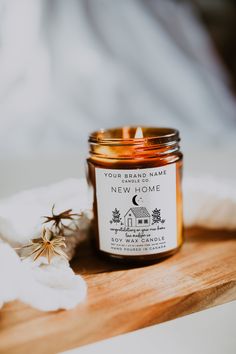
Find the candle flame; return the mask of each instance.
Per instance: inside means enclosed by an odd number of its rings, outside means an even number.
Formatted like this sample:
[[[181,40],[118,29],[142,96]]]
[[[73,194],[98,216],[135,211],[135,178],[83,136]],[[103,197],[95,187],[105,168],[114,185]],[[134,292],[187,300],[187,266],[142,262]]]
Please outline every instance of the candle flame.
[[[143,132],[141,127],[137,127],[134,138],[136,139],[141,138],[143,138]]]

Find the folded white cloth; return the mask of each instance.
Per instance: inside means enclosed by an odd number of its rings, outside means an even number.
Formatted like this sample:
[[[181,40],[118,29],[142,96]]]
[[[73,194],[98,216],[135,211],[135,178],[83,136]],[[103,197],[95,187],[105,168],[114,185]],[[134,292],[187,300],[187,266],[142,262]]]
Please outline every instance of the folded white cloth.
[[[43,256],[33,263],[30,258],[22,261],[12,247],[30,242],[29,240],[38,236],[42,222],[41,215],[50,215],[52,205],[56,203],[56,210],[61,211],[72,207],[75,212],[91,209],[91,199],[84,179],[70,179],[47,187],[22,192],[0,202],[0,307],[7,301],[19,299],[32,306],[44,311],[72,308],[85,299],[86,295],[86,285],[84,281],[79,275],[75,275],[70,267],[68,262],[59,258],[54,258],[49,266]],[[184,218],[186,226],[198,226],[212,228],[236,229],[236,191],[234,181],[205,177],[185,177],[184,182]],[[86,223],[79,225],[84,229],[88,227]]]
[[[15,195],[0,202],[0,308],[4,302],[19,299],[38,309],[48,311],[48,310],[69,309],[75,306],[86,298],[86,284],[82,277],[74,274],[73,270],[70,267],[69,262],[60,258],[54,258],[49,266],[46,260],[43,256],[34,262],[30,259],[21,260],[13,248],[27,243],[33,238],[38,237],[42,226],[42,215],[50,215],[52,206],[55,202],[56,210],[61,211],[72,208],[74,212],[78,212],[90,209],[91,205],[85,180],[70,179],[50,186],[22,192]],[[87,226],[83,218],[79,226],[84,230]]]
[[[200,176],[198,177],[187,177],[183,179],[184,205],[184,222],[186,227],[197,226],[205,228],[233,230],[236,229],[236,187],[234,179],[226,178],[218,178],[210,176]]]
[[[44,258],[39,258],[35,263],[30,260],[21,261],[19,257],[11,247],[6,243],[1,243],[0,246],[0,307],[6,302],[13,300],[18,299],[38,309],[45,311],[61,309],[70,309],[76,306],[77,304],[85,299],[87,290],[85,281],[79,275],[75,275],[69,265],[68,261],[58,258],[54,258],[49,266]]]

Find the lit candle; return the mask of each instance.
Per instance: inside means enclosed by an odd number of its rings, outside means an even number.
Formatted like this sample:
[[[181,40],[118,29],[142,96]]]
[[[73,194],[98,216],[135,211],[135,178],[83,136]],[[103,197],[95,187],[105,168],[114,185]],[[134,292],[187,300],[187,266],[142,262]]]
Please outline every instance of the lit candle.
[[[137,127],[134,138],[136,139],[141,138],[143,138],[143,132],[141,127]]]
[[[93,205],[94,216],[93,227],[96,247],[100,254],[111,258],[143,262],[156,260],[174,254],[181,246],[183,242],[182,203],[181,183],[182,167],[182,154],[179,148],[179,131],[169,128],[124,127],[98,131],[91,134],[89,138],[90,150],[90,155],[88,159],[88,180],[93,189],[94,200]]]

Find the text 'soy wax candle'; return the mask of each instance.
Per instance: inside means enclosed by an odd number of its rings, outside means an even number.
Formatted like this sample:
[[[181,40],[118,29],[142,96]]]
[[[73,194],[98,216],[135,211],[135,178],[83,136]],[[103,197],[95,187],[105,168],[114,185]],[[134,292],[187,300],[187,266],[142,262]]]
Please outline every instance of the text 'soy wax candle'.
[[[94,132],[89,136],[90,154],[88,161],[88,180],[93,189],[94,198],[93,205],[94,216],[93,225],[97,250],[105,256],[131,261],[153,261],[174,254],[181,246],[183,242],[182,199],[181,187],[182,165],[182,154],[179,149],[179,133],[176,129],[166,128],[144,127],[123,127]]]

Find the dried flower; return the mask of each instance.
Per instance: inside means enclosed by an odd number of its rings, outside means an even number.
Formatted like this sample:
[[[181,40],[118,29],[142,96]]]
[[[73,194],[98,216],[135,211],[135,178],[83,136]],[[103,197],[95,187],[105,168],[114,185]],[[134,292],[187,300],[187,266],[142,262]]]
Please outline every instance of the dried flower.
[[[76,217],[80,219],[81,215],[76,213],[72,213],[72,209],[69,209],[62,212],[58,214],[54,214],[55,203],[54,205],[53,203],[52,210],[52,216],[43,216],[43,218],[47,219],[42,223],[45,224],[51,222],[52,222],[52,227],[54,227],[56,232],[56,233],[60,234],[63,233],[63,229],[67,229],[71,230],[71,228],[63,223],[62,221],[65,220],[69,220],[74,221]]]
[[[64,237],[57,234],[54,234],[50,229],[46,228],[44,228],[42,232],[41,237],[36,239],[33,239],[30,244],[22,247],[22,249],[27,248],[32,248],[30,254],[26,256],[29,257],[33,256],[34,261],[38,259],[39,257],[44,256],[47,258],[49,264],[54,256],[60,256],[66,259],[67,259],[67,255],[65,253],[61,248],[62,247],[66,247],[65,241]]]

